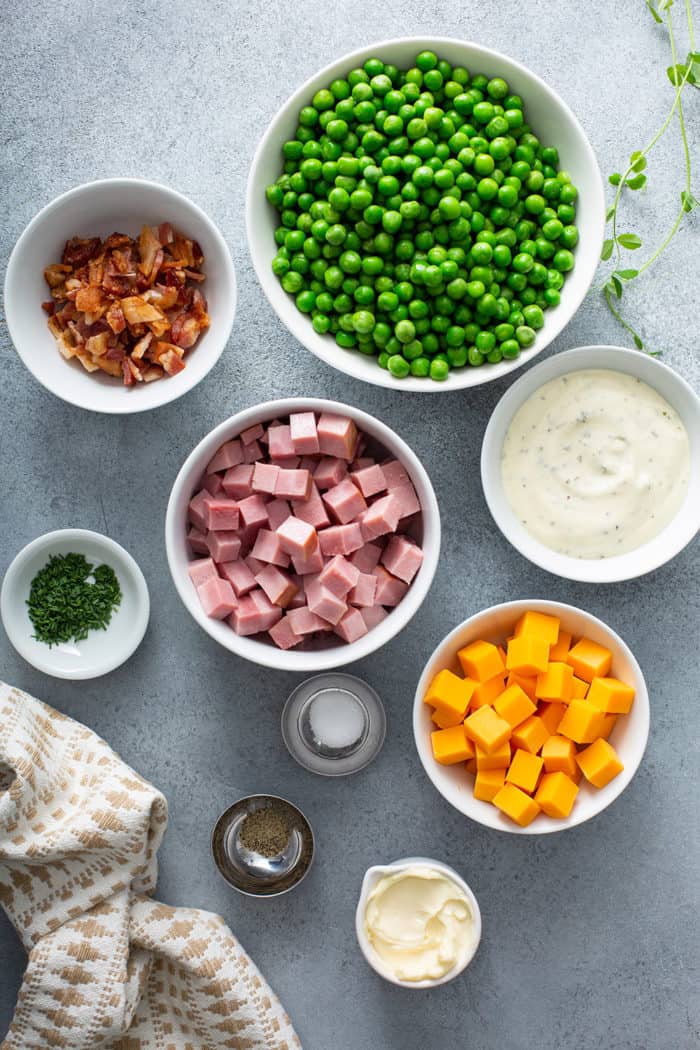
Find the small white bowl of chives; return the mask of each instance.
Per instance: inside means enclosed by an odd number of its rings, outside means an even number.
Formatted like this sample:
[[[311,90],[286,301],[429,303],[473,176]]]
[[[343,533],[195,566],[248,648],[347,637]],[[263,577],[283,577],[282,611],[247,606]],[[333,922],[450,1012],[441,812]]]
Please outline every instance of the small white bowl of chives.
[[[0,594],[0,615],[8,637],[17,652],[34,667],[50,676],[71,680],[85,680],[101,676],[117,668],[131,656],[143,639],[149,619],[150,601],[146,581],[137,563],[125,549],[108,537],[88,530],[66,529],[48,533],[35,539],[20,551],[7,570]],[[120,598],[109,592],[111,608],[99,618],[103,626],[96,626],[98,620],[86,613],[85,622],[96,623],[80,640],[71,639],[50,644],[39,639],[27,605],[34,578],[48,565],[51,557],[81,554],[94,569],[104,565],[113,570],[118,585]],[[95,579],[91,573],[88,584]]]

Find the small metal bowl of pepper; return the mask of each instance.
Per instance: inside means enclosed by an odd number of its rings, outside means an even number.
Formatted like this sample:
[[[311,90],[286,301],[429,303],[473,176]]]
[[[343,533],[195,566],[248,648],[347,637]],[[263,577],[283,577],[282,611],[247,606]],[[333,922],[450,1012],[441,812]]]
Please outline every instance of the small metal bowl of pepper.
[[[260,897],[276,896],[285,893],[300,883],[311,868],[314,850],[314,840],[312,830],[304,814],[293,804],[278,796],[262,794],[242,798],[229,807],[218,819],[212,835],[212,852],[219,871],[227,883],[245,895]]]
[[[126,661],[141,643],[148,623],[150,606],[148,589],[142,571],[129,553],[112,539],[95,532],[79,529],[65,529],[48,533],[35,539],[20,551],[7,570],[0,595],[0,614],[9,639],[19,654],[37,669],[51,676],[71,680],[86,680],[108,673]]]

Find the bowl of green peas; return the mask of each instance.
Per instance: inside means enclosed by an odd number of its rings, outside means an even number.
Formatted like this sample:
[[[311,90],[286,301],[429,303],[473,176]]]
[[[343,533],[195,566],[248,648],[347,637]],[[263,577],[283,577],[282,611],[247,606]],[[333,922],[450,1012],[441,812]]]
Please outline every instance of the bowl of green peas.
[[[305,82],[280,109],[259,144],[249,175],[246,206],[247,237],[257,276],[271,305],[291,333],[315,355],[346,374],[383,387],[429,392],[469,387],[503,377],[542,351],[563,329],[581,303],[593,279],[602,246],[605,216],[603,183],[593,150],[572,111],[548,85],[518,62],[485,47],[448,38],[404,38],[377,43],[339,59]]]

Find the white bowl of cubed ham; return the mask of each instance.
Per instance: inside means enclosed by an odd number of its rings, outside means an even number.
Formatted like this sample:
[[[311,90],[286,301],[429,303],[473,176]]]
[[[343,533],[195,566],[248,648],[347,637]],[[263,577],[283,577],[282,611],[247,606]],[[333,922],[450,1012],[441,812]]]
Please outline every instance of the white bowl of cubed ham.
[[[418,457],[394,431],[372,416],[346,404],[319,399],[293,398],[253,406],[220,424],[192,451],[175,480],[166,515],[166,548],[171,573],[180,597],[195,620],[220,644],[255,663],[286,670],[316,672],[358,660],[385,644],[407,624],[425,598],[435,573],[440,547],[440,516],[432,484]]]

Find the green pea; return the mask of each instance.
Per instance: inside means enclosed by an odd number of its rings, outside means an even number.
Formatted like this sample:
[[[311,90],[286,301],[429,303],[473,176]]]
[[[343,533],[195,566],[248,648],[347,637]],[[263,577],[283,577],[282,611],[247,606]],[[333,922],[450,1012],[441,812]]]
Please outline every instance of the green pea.
[[[401,354],[394,354],[389,357],[387,364],[390,373],[396,378],[404,378],[409,375],[410,369],[409,363]]]
[[[442,382],[447,379],[449,372],[449,365],[447,361],[435,357],[430,364],[430,378],[435,381]]]
[[[497,182],[493,179],[488,177],[482,179],[478,182],[476,191],[480,199],[486,201],[492,200],[497,196],[499,187]]]
[[[485,356],[475,345],[468,348],[468,357],[467,355],[468,364],[473,367],[478,367],[484,364]]]
[[[530,325],[522,324],[515,329],[515,336],[520,346],[526,348],[530,346],[535,342],[536,334],[534,330]],[[527,309],[532,309],[531,307]]]
[[[410,366],[410,375],[421,378],[428,377],[430,372],[430,360],[426,357],[420,356],[411,361]]]
[[[509,339],[502,342],[499,348],[504,359],[508,360],[517,358],[520,354],[520,343],[515,339]]]
[[[579,233],[576,226],[571,224],[564,227],[560,239],[561,243],[567,248],[573,248],[578,243]]]
[[[562,249],[556,252],[552,260],[552,266],[557,270],[561,272],[567,272],[574,268],[574,257],[572,252],[567,249]]]
[[[532,329],[537,330],[543,327],[544,323],[544,315],[542,310],[540,307],[533,304],[524,307],[523,312],[527,325]]]

